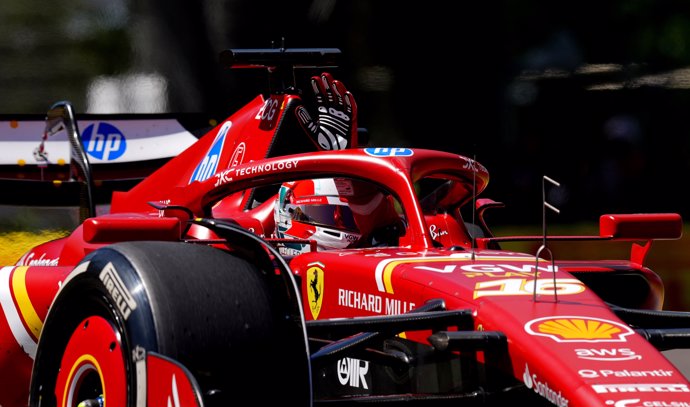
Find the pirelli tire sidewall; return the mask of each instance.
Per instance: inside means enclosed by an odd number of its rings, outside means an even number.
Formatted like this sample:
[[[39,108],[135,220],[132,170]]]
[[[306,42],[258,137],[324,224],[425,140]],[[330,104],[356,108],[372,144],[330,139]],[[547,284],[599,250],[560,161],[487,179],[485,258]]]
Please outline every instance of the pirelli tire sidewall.
[[[142,350],[159,352],[158,331],[157,321],[154,315],[152,295],[145,281],[144,270],[137,268],[126,255],[113,247],[103,249],[93,256],[87,258],[89,262],[84,278],[94,281],[95,289],[102,295],[111,312],[116,318],[116,323],[126,335],[123,339],[124,349],[129,350],[132,358],[136,359],[137,355],[131,352]]]
[[[141,362],[147,352],[153,351],[179,362],[193,374],[202,390],[213,395],[216,405],[228,405],[238,393],[251,394],[253,399],[270,404],[279,402],[287,391],[306,403],[310,400],[310,381],[308,351],[303,324],[293,314],[296,294],[286,290],[284,276],[276,274],[271,262],[250,261],[210,246],[176,242],[118,242],[97,250],[86,256],[65,281],[48,313],[39,342],[30,391],[31,406],[50,405],[38,401],[54,398],[55,379],[62,355],[72,333],[86,317],[100,316],[111,322],[119,334],[126,373],[128,406],[139,405],[136,391],[146,384]],[[260,383],[271,383],[272,391],[253,391]]]
[[[143,360],[147,351],[159,351],[155,320],[152,311],[149,295],[139,273],[132,265],[128,258],[118,251],[110,248],[104,248],[93,252],[82,261],[68,277],[59,291],[49,311],[39,340],[30,389],[30,406],[46,405],[46,400],[52,400],[57,372],[60,366],[62,354],[70,338],[70,335],[84,319],[93,316],[101,316],[115,325],[120,335],[127,378],[128,394],[128,406],[135,406],[137,383],[135,367],[137,360]]]

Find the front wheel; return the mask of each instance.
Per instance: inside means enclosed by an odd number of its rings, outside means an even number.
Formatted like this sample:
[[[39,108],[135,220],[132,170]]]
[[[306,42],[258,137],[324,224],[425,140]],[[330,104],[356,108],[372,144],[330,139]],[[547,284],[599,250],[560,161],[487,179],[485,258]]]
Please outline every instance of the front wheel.
[[[82,321],[72,333],[64,350],[56,380],[55,391],[58,406],[74,406],[80,404],[85,407],[97,407],[102,405],[107,383],[107,392],[109,405],[125,406],[127,391],[127,370],[118,328],[107,319],[100,316],[92,316]]]
[[[286,290],[285,276],[218,249],[199,245],[169,242],[127,242],[106,247],[89,254],[66,279],[49,311],[39,342],[30,389],[30,405],[34,407],[58,406],[62,407],[93,406],[132,407],[149,405],[147,394],[161,393],[161,389],[148,389],[146,355],[151,352],[173,360],[188,370],[197,383],[204,406],[231,405],[239,398],[249,397],[260,403],[278,403],[286,393],[300,405],[309,405],[311,401],[310,370],[303,319],[294,314],[295,305],[289,303],[299,296]]]

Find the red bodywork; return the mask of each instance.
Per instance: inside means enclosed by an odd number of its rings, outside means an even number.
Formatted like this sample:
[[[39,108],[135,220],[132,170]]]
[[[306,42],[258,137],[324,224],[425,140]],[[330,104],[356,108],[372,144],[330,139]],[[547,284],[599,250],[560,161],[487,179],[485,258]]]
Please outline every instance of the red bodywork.
[[[382,185],[394,193],[403,210],[406,228],[396,247],[374,247],[305,253],[288,260],[294,274],[300,277],[302,301],[307,320],[403,314],[434,299],[443,299],[448,309],[469,309],[474,317],[476,330],[503,332],[507,336],[513,376],[557,406],[603,406],[624,405],[671,406],[690,405],[690,382],[671,362],[610,310],[609,306],[575,273],[634,273],[647,281],[651,290],[638,301],[642,308],[661,310],[664,288],[657,275],[643,265],[651,239],[675,239],[681,236],[681,218],[674,214],[635,214],[602,216],[600,236],[552,237],[548,239],[631,240],[631,259],[587,262],[545,258],[490,248],[508,238],[480,237],[473,239],[457,213],[425,213],[416,196],[415,182],[429,176],[444,176],[457,181],[449,206],[470,205],[489,183],[488,171],[474,160],[452,153],[420,149],[377,148],[272,156],[271,148],[278,138],[288,137],[281,126],[300,99],[295,94],[268,97],[258,97],[216,127],[196,143],[127,192],[114,193],[109,213],[87,220],[66,237],[30,249],[15,265],[0,270],[0,285],[3,316],[0,326],[0,406],[9,407],[24,405],[38,336],[53,297],[74,266],[89,252],[114,242],[128,240],[193,240],[219,244],[213,231],[196,226],[186,227],[192,217],[230,218],[269,241],[275,229],[271,199],[256,207],[251,206],[251,188],[308,177],[362,177]],[[162,385],[170,386],[170,371],[183,370],[161,359]],[[427,343],[430,332],[406,332],[405,337]],[[194,391],[177,382],[190,403],[195,403]],[[164,402],[169,393],[161,389],[150,396]],[[149,203],[164,205],[160,210]]]

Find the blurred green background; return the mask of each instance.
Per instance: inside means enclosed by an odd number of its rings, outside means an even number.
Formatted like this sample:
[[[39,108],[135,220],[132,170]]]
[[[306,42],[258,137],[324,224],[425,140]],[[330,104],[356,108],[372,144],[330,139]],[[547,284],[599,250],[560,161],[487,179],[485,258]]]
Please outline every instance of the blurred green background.
[[[563,228],[595,228],[602,213],[675,212],[690,220],[685,188],[690,170],[690,123],[686,115],[690,105],[690,3],[686,0],[627,0],[563,2],[523,0],[481,2],[364,0],[300,0],[292,1],[76,0],[68,2],[37,0],[3,0],[0,4],[0,114],[44,113],[55,100],[70,100],[78,113],[208,112],[221,119],[254,96],[262,82],[253,77],[221,70],[217,54],[225,48],[298,47],[337,47],[343,51],[342,66],[333,72],[355,95],[359,108],[359,126],[369,129],[372,146],[396,145],[443,149],[474,157],[488,168],[492,178],[484,195],[507,204],[490,217],[493,223],[511,230],[537,227],[541,221],[541,181],[543,174],[560,182],[561,187],[548,189],[548,200],[561,210],[548,221]],[[669,308],[690,310],[688,243],[684,240],[654,244],[649,263],[667,279]],[[48,227],[30,212],[13,209],[4,210],[7,228]],[[599,250],[589,247],[580,251],[588,256]]]

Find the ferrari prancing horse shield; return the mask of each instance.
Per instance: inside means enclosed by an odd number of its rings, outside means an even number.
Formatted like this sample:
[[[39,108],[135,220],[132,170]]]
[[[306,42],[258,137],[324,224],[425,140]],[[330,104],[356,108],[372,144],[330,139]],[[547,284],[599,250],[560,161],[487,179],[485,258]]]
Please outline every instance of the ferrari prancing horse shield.
[[[307,273],[307,281],[308,285],[307,289],[309,305],[313,319],[316,320],[320,312],[322,304],[324,283],[324,277],[323,264],[317,262],[310,264]]]

